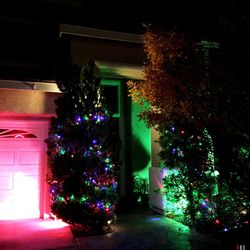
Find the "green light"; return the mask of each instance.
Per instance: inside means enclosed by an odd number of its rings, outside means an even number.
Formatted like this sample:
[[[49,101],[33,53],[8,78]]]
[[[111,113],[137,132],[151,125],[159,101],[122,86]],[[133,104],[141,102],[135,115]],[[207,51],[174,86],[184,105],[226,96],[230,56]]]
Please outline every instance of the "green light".
[[[216,169],[213,174],[215,175],[213,176],[218,176],[219,174],[219,173]]]
[[[63,156],[66,152],[66,150],[62,149],[60,151],[61,156],[62,154]]]
[[[143,107],[141,107],[136,103],[132,103],[131,108],[131,119],[130,123],[132,135],[131,140],[131,166],[133,174],[138,175],[142,178],[149,178],[149,169],[151,166],[151,132],[150,128],[147,127],[144,121],[140,120],[138,117],[139,113],[142,111]]]
[[[140,195],[139,198],[137,200],[138,203],[141,203],[142,202],[141,197]]]
[[[111,203],[106,203],[105,206],[107,208],[109,208],[111,205]]]
[[[63,197],[59,196],[58,198],[57,196],[57,201],[60,202],[64,202],[65,200]]]
[[[82,203],[86,201],[88,199],[86,198],[88,197],[84,196],[80,198],[80,203]]]
[[[109,163],[110,162],[110,158],[106,158],[105,161],[105,163]]]

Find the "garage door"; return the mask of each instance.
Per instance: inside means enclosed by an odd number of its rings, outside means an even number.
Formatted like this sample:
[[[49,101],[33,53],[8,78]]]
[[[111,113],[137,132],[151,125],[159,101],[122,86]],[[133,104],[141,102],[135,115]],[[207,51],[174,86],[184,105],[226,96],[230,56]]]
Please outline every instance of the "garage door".
[[[12,128],[0,127],[0,220],[16,219],[38,218],[41,214],[41,210],[44,194],[43,196],[44,169],[45,147],[41,131],[43,130],[42,126],[30,132],[29,126],[32,124],[25,122],[27,129],[23,126],[18,128],[16,127]]]

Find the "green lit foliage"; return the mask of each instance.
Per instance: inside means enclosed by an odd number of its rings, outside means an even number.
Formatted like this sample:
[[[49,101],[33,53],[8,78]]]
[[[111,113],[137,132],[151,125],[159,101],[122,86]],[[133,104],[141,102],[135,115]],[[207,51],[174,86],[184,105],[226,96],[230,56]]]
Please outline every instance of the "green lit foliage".
[[[52,212],[60,218],[70,223],[83,225],[86,229],[101,233],[108,225],[108,221],[112,220],[115,212],[117,200],[118,141],[118,138],[109,108],[105,105],[105,101],[102,95],[102,90],[100,85],[101,77],[98,69],[93,61],[89,59],[89,62],[82,68],[76,65],[69,65],[63,69],[57,83],[62,93],[60,97],[56,100],[56,112],[57,116],[51,119],[51,127],[49,132],[49,136],[46,140],[48,148],[48,158],[51,171],[51,175],[47,178],[50,185],[51,203]]]
[[[132,100],[140,104],[149,103],[148,107],[141,112],[140,118],[144,120],[149,127],[153,127],[158,131],[160,136],[159,143],[162,149],[160,153],[161,165],[169,170],[164,180],[164,187],[162,191],[166,196],[166,214],[171,217],[189,225],[194,225],[198,228],[208,226],[214,230],[222,230],[241,226],[243,222],[247,224],[249,220],[250,203],[249,180],[250,174],[249,145],[249,106],[249,85],[242,74],[242,70],[236,72],[231,61],[237,62],[234,57],[225,56],[224,52],[220,53],[211,48],[211,42],[196,43],[191,37],[184,33],[176,31],[166,31],[147,27],[144,37],[144,50],[147,56],[144,68],[145,80],[141,82],[128,81],[128,86]]]
[[[133,175],[133,181],[132,183],[133,193],[135,200],[132,202],[138,203],[144,207],[148,207],[149,197],[149,182],[148,178],[144,178],[139,175]]]
[[[240,190],[231,187],[229,183],[224,182],[220,184],[219,194],[214,197],[214,201],[217,205],[218,221],[219,221],[218,226],[217,224],[218,229],[226,231],[229,230],[233,230],[239,228],[248,224],[249,216],[249,198]]]
[[[159,141],[162,149],[160,153],[161,163],[161,167],[167,169],[161,193],[166,196],[165,209],[165,215],[189,226],[193,226],[200,230],[210,231],[212,230],[225,232],[231,230],[236,230],[243,227],[247,227],[249,220],[249,184],[245,176],[249,176],[249,146],[243,146],[235,147],[233,151],[234,167],[229,173],[227,178],[218,171],[217,162],[214,158],[214,148],[212,139],[207,130],[195,127],[194,124],[186,122],[166,125],[165,129],[161,131]]]
[[[139,176],[140,175],[134,175],[133,178],[133,190],[135,193],[147,195],[149,194],[149,183],[148,178],[144,178]]]
[[[189,127],[185,124],[181,126],[173,125],[167,126],[164,132],[162,131],[159,141],[162,148],[160,155],[162,162],[162,167],[167,167],[167,174],[164,180],[164,192],[166,196],[166,215],[175,219],[185,224],[192,225],[206,221],[212,224],[216,217],[216,212],[215,205],[212,201],[213,197],[217,194],[217,173],[214,167],[213,154],[213,146],[206,130],[197,129],[191,123]]]
[[[183,184],[185,178],[182,173],[179,169],[168,169],[167,171],[167,175],[163,178],[164,184],[164,189],[163,194],[166,195],[167,200],[165,203],[166,208],[165,213],[165,215],[176,220],[180,222],[185,222],[185,221],[189,216],[185,212],[188,206],[189,202],[188,202],[185,188]]]
[[[250,170],[250,145],[244,144],[246,145],[242,145],[242,142],[240,146],[234,146],[232,152],[232,159],[234,168],[230,170],[230,175],[229,177],[231,185],[236,189],[242,190],[249,198],[250,196],[250,188],[249,184]]]

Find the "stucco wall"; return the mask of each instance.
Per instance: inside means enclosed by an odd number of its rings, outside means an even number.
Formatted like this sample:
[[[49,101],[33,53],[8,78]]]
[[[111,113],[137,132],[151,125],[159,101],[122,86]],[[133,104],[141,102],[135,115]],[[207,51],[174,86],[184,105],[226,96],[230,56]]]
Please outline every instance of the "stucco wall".
[[[55,106],[54,101],[58,96],[60,94],[54,93],[50,93],[34,90],[22,90],[4,89],[0,89],[0,113],[5,113],[28,114],[39,114],[43,115],[48,114],[55,114]]]
[[[138,175],[143,178],[148,178],[149,176],[149,169],[151,166],[151,139],[150,128],[148,128],[143,120],[140,120],[138,116],[141,111],[141,107],[136,103],[132,103],[131,110],[131,128],[132,132],[131,145],[131,152],[132,170],[133,174]]]
[[[159,155],[158,155],[161,150],[161,148],[158,142],[157,142],[159,138],[159,134],[156,130],[152,128],[151,131],[151,151],[152,163],[152,167],[159,167],[160,159]]]
[[[135,44],[123,42],[103,40],[104,39],[84,38],[74,37],[71,41],[71,55],[75,63],[80,65],[86,62],[90,57],[95,60],[100,60],[112,62],[120,63],[133,64],[131,65],[137,64],[142,65],[145,59],[145,55],[143,50],[143,46],[140,44]]]

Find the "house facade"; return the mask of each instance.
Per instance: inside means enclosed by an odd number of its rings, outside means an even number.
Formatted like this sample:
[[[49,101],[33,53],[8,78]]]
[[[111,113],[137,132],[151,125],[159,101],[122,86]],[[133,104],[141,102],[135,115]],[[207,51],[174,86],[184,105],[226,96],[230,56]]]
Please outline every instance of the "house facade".
[[[55,115],[55,106],[54,101],[61,94],[53,77],[47,80],[24,77],[19,78],[15,76],[13,70],[13,78],[10,74],[0,79],[0,219],[20,219],[44,217],[49,216],[50,208],[49,188],[46,179],[50,171],[47,161],[46,146],[44,141],[47,137],[50,124],[50,118]],[[120,197],[127,200],[132,191],[132,175],[135,174],[147,179],[151,162],[151,131],[137,118],[141,107],[132,103],[128,95],[126,82],[131,79],[136,80],[143,80],[142,69],[144,59],[142,40],[139,35],[61,24],[59,30],[58,44],[57,51],[60,59],[72,59],[74,64],[82,65],[90,58],[94,59],[102,74],[102,83],[105,95],[114,113],[113,119],[117,120],[118,133],[122,142],[120,174]]]

